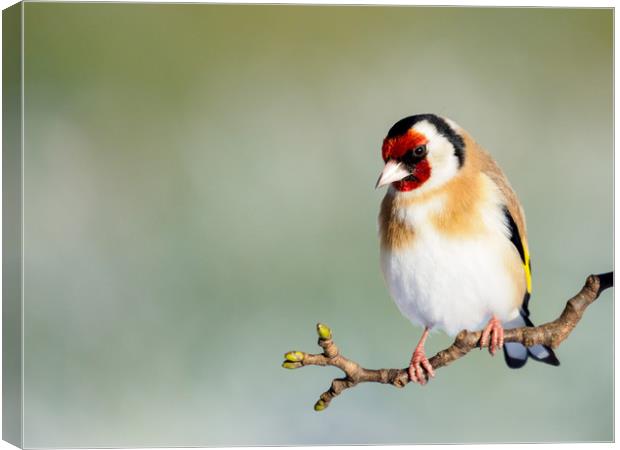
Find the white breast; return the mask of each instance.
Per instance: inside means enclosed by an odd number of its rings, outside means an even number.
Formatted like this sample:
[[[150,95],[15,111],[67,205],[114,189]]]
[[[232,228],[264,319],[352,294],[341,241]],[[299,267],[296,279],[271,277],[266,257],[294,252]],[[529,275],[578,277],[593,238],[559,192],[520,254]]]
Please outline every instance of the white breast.
[[[508,238],[502,210],[496,201],[490,202],[482,210],[486,231],[469,237],[447,235],[438,231],[428,219],[428,214],[443,205],[440,197],[424,204],[417,204],[401,211],[401,216],[415,229],[415,238],[410,246],[396,251],[381,249],[381,266],[390,293],[403,315],[413,322],[428,327],[441,329],[453,336],[463,329],[478,330],[484,327],[493,313],[502,321],[512,320],[519,313],[514,300],[519,294],[514,280],[510,275],[509,264],[520,264],[516,250]]]

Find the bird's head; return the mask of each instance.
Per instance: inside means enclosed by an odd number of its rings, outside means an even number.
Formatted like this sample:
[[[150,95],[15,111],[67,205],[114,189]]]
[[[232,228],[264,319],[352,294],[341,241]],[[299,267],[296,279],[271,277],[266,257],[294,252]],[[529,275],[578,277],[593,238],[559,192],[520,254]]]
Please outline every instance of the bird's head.
[[[405,192],[419,189],[420,191],[440,186],[448,181],[458,173],[464,162],[464,138],[459,134],[460,128],[453,122],[433,114],[421,114],[403,118],[392,126],[383,142],[382,153],[385,166],[377,182],[376,187],[392,184],[397,191]]]

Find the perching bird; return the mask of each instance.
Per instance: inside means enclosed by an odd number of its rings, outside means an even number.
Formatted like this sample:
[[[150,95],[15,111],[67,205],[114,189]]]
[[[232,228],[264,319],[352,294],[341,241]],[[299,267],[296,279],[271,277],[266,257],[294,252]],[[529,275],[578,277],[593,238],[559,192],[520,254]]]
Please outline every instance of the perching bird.
[[[553,365],[560,364],[550,347],[539,345],[527,348],[520,343],[503,343],[504,328],[531,326],[528,307],[531,289],[531,271],[524,214],[518,199],[504,174],[490,155],[477,144],[468,133],[451,120],[432,114],[421,114],[404,118],[392,126],[383,142],[382,155],[385,165],[375,187],[390,185],[381,205],[379,219],[381,266],[390,293],[403,315],[411,321],[424,327],[424,332],[413,353],[408,371],[411,380],[423,384],[435,374],[424,352],[424,344],[430,329],[441,329],[452,336],[464,329],[475,331],[483,329],[480,347],[488,345],[492,355],[502,345],[506,362],[512,368],[522,367],[529,357]]]

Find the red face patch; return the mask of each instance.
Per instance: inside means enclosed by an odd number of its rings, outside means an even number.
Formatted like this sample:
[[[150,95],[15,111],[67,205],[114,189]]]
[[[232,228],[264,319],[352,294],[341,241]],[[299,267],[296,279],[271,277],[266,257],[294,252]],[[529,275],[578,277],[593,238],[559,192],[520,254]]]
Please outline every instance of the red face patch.
[[[403,135],[385,139],[382,148],[382,156],[385,162],[389,159],[399,160],[402,157],[409,151],[423,145],[427,145],[428,140],[424,135],[414,130],[410,130]],[[412,174],[404,179],[391,184],[399,191],[410,191],[419,187],[429,179],[431,174],[431,166],[425,157],[413,167]]]
[[[424,159],[417,164],[416,164],[413,170],[412,175],[416,179],[408,179],[411,177],[406,177],[405,179],[392,183],[395,188],[400,191],[410,191],[419,187],[423,184],[430,178],[431,172],[431,168],[429,163],[427,159]]]
[[[408,151],[423,145],[427,144],[428,140],[424,135],[412,129],[403,135],[385,139],[382,148],[382,156],[385,162],[390,158],[394,159],[398,159],[404,155]]]

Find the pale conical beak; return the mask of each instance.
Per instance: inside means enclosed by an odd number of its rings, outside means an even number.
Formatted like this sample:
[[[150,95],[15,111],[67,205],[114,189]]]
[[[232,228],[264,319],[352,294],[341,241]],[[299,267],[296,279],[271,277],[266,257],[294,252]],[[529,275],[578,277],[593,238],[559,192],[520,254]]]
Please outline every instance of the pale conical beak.
[[[390,159],[386,164],[376,183],[375,189],[389,184],[393,182],[398,181],[406,177],[411,174],[410,171],[405,168],[403,164]]]

